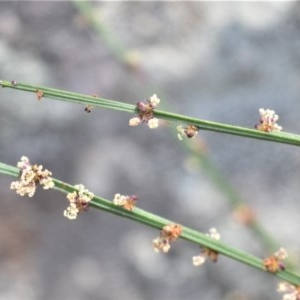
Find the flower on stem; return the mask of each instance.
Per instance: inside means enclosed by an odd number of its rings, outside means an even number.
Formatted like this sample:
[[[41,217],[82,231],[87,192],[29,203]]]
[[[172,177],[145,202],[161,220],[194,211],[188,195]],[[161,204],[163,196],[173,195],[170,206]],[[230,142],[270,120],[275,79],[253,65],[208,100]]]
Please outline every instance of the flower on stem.
[[[32,198],[36,190],[37,184],[43,185],[43,188],[46,189],[52,188],[54,185],[53,179],[50,177],[52,173],[46,169],[44,171],[42,165],[31,165],[29,160],[26,156],[22,156],[20,161],[18,162],[17,166],[20,170],[19,180],[12,182],[10,187],[12,190],[16,190],[16,193],[22,196],[27,195]]]
[[[271,273],[275,273],[280,270],[284,270],[285,269],[285,265],[283,261],[283,260],[287,258],[288,256],[286,249],[282,248],[281,247],[278,251],[268,257],[263,260],[263,264],[266,270]]]
[[[192,258],[194,267],[195,266],[199,266],[203,264],[206,260],[208,258],[210,258],[213,262],[217,262],[218,256],[218,252],[215,251],[206,247],[200,246],[201,250],[200,254],[197,256],[195,256]],[[219,233],[216,229],[217,228],[211,228],[207,234],[206,235],[216,240],[220,240],[221,237]]]
[[[279,118],[277,114],[276,114],[274,110],[260,108],[259,110],[260,116],[259,122],[261,123],[255,125],[255,128],[261,131],[268,132],[277,131],[281,131],[282,129],[283,128],[276,123],[277,122]]]
[[[188,125],[184,127],[185,126],[179,125],[177,127],[178,136],[177,134],[179,140],[181,140],[184,138],[182,137],[192,138],[196,136],[199,130],[199,127],[194,125]]]
[[[165,253],[167,253],[170,249],[170,243],[175,241],[180,236],[182,232],[182,228],[181,225],[177,224],[167,224],[169,225],[165,225],[160,233],[160,235],[152,241],[154,249],[155,252],[159,252],[161,251]]]
[[[300,300],[300,286],[291,285],[290,283],[284,282],[280,282],[277,287],[277,291],[285,294],[282,299],[285,300]]]
[[[88,113],[92,113],[91,112],[93,108],[93,106],[91,105],[86,105],[84,111]]]
[[[250,225],[254,223],[256,219],[256,217],[255,213],[251,207],[245,204],[239,204],[235,209],[233,213],[233,218],[238,222],[245,225]]]
[[[37,90],[36,93],[38,100],[41,100],[44,95],[43,91],[39,90]]]
[[[134,195],[127,196],[116,193],[114,197],[113,202],[115,205],[120,206],[127,210],[131,211],[134,209],[135,205],[138,200],[138,196]]]
[[[87,211],[89,207],[89,203],[94,196],[94,194],[89,191],[81,184],[73,186],[77,189],[77,190],[67,194],[66,198],[69,200],[70,204],[68,208],[63,213],[65,217],[71,220],[76,219],[79,212],[86,211]]]
[[[87,106],[86,104],[84,111],[88,113],[92,113],[91,112],[94,107],[93,105],[88,104]],[[100,96],[97,94],[93,94],[92,97],[98,98]]]
[[[158,119],[154,117],[154,110],[160,102],[160,100],[157,96],[156,94],[152,95],[149,99],[145,101],[141,101],[137,102],[138,116],[134,117],[129,120],[129,126],[137,126],[145,122],[148,126],[150,129],[157,128],[158,126]]]

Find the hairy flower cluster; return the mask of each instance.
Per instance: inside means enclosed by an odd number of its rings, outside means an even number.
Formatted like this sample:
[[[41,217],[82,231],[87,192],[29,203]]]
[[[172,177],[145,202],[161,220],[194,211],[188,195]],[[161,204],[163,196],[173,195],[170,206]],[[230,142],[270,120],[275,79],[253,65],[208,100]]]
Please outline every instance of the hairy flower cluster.
[[[44,171],[42,165],[31,165],[29,160],[26,156],[22,156],[20,161],[18,162],[17,166],[20,170],[19,180],[12,182],[10,187],[12,190],[16,190],[16,193],[22,196],[27,194],[30,198],[34,195],[36,190],[37,184],[43,185],[43,188],[46,189],[52,188],[54,185],[53,179],[50,177],[52,173],[46,169]]]
[[[127,210],[131,211],[134,209],[135,205],[138,200],[138,196],[134,195],[129,195],[131,196],[125,195],[127,196],[116,193],[114,197],[113,202],[115,205],[120,206]]]
[[[77,190],[67,194],[66,198],[69,200],[70,204],[68,208],[63,213],[65,217],[71,220],[76,219],[79,212],[86,211],[87,211],[89,207],[89,203],[94,196],[94,194],[89,191],[81,184],[73,186],[77,189]]]
[[[179,125],[177,126],[177,130],[178,134],[177,135],[179,140],[181,140],[184,138],[182,137],[192,138],[196,136],[200,128],[194,125],[189,125],[185,126]]]
[[[160,100],[157,96],[156,93],[147,100],[145,101],[139,101],[137,104],[138,114],[139,115],[129,120],[129,126],[137,126],[145,122],[148,126],[150,129],[157,128],[158,126],[158,119],[154,117],[154,110],[160,102]]]
[[[169,224],[165,226],[164,226],[161,232],[160,233],[159,237],[155,238],[152,242],[153,242],[154,251],[157,252],[163,251],[161,252],[167,253],[170,249],[170,243],[175,241],[180,236],[182,232],[182,228],[181,225],[177,224]]]
[[[208,258],[209,258],[214,262],[216,262],[218,258],[218,252],[215,251],[211,249],[201,246],[201,251],[199,255],[192,258],[194,267],[195,266],[199,266],[203,264],[206,260]],[[216,240],[220,240],[221,237],[216,228],[211,228],[207,234],[206,235]]]
[[[282,129],[283,128],[276,123],[277,122],[279,118],[277,114],[273,110],[260,108],[259,111],[260,115],[259,124],[255,125],[255,128],[261,131],[268,132],[277,131],[281,131]]]
[[[278,285],[277,290],[278,292],[285,293],[285,294],[282,299],[285,300],[300,300],[300,287],[299,285],[297,286],[292,285],[286,282],[280,282]]]
[[[274,273],[280,270],[284,270],[285,269],[285,265],[283,261],[283,260],[287,258],[288,256],[286,249],[282,248],[281,247],[278,251],[271,255],[267,258],[263,260],[263,264],[267,271]]]

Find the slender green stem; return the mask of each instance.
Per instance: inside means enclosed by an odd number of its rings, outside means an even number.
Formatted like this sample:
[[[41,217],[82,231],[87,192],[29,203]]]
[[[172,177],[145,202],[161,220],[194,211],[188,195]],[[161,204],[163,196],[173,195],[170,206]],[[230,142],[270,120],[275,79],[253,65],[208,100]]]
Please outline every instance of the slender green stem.
[[[155,109],[154,114],[157,118],[199,126],[201,130],[212,131],[246,137],[293,145],[300,146],[300,135],[282,132],[268,133],[257,130],[231,125],[209,121],[164,111],[156,110]],[[92,105],[96,107],[100,107],[122,111],[130,113],[137,113],[136,106],[134,105],[112,100],[65,91],[41,86],[30,85],[21,83],[14,84],[13,82],[5,81],[0,81],[0,86],[29,92],[36,93],[39,91],[43,92],[43,97],[64,101],[73,102],[85,105]]]
[[[187,227],[183,226],[183,231],[180,237],[184,239],[215,251],[223,255],[240,262],[265,272],[262,259],[256,257],[252,255],[229,246],[222,242],[215,240],[200,232]],[[162,229],[163,226],[174,222],[151,213],[139,208],[135,208],[133,211],[129,211],[113,204],[113,202],[98,196],[94,196],[90,203],[90,205],[96,208],[121,217],[127,218],[132,220],[157,229]],[[300,276],[287,270],[285,270],[272,274],[283,280],[295,285],[300,284]],[[19,169],[3,163],[0,163],[0,173],[15,177],[19,177]],[[54,179],[55,189],[56,189],[64,193],[72,192],[76,190],[73,186],[56,179]]]
[[[124,57],[126,53],[126,51],[121,45],[113,36],[101,22],[99,22],[99,16],[98,19],[95,15],[95,11],[93,7],[90,2],[86,1],[85,0],[81,1],[74,0],[73,3],[78,10],[85,19],[95,30],[102,38],[105,44],[113,54],[116,58],[122,62],[124,62]]]

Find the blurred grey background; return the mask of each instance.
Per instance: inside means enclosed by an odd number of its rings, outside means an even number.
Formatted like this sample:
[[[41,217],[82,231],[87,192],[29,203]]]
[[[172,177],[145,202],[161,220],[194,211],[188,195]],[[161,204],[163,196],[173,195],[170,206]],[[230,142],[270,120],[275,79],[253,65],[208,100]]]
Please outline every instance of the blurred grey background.
[[[294,2],[93,2],[93,12],[106,28],[108,36],[127,49],[140,52],[142,74],[133,73],[117,61],[105,42],[85,21],[71,2],[24,2],[0,2],[0,78],[64,89],[132,103],[157,93],[171,111],[205,119],[253,128],[257,121],[259,107],[274,109],[280,116],[279,124],[288,132],[299,132],[300,54],[300,4]],[[221,256],[217,264],[209,262],[198,268],[193,267],[191,257],[199,252],[198,246],[182,241],[176,242],[168,255],[154,253],[150,242],[159,234],[157,230],[92,209],[87,213],[80,214],[75,222],[62,217],[67,204],[64,195],[55,191],[38,191],[34,198],[20,197],[8,189],[12,179],[1,175],[0,206],[0,299],[11,300],[109,299],[156,300],[281,299],[276,292],[277,279]],[[247,228],[234,222],[227,198],[215,185],[204,170],[192,171],[186,167],[187,154],[167,127],[151,130],[144,126],[129,129],[128,121],[131,116],[120,112],[97,109],[88,114],[78,105],[45,99],[38,102],[35,95],[7,89],[0,89],[1,161],[15,166],[22,154],[28,156],[33,163],[40,163],[53,172],[55,177],[72,184],[83,183],[89,190],[111,200],[115,193],[140,195],[139,206],[164,217],[205,232],[211,227],[217,227],[224,242],[264,258],[268,254],[259,241]],[[296,147],[208,132],[201,132],[211,159],[245,201],[254,208],[263,227],[285,247],[297,264],[299,260],[299,152]]]

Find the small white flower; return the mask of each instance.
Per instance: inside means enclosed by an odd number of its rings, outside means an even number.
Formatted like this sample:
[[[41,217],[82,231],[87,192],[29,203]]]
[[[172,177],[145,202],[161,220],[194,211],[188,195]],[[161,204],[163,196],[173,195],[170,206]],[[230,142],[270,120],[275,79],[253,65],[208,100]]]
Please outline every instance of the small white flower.
[[[64,209],[64,213],[63,213],[65,217],[71,220],[72,220],[76,219],[79,212],[79,209],[77,208],[75,203],[70,203],[70,205],[65,211]]]
[[[212,238],[216,240],[220,240],[221,237],[219,233],[216,228],[210,228],[209,231],[209,233],[205,235],[212,237],[210,238]]]
[[[197,256],[195,256],[192,258],[193,262],[194,267],[195,266],[199,266],[203,264],[206,260],[207,256],[205,255],[201,255],[201,254]]]
[[[137,117],[134,117],[130,119],[129,122],[129,126],[133,126],[132,127],[140,125],[142,121],[141,118]]]
[[[160,99],[158,98],[156,94],[154,94],[150,97],[149,102],[154,109],[160,102]]]
[[[274,110],[260,108],[259,110],[260,118],[260,124],[258,124],[255,126],[258,130],[266,132],[279,131],[283,130],[281,129],[283,128],[276,123],[278,121],[279,117],[275,112]]]
[[[158,127],[159,123],[157,118],[153,118],[151,119],[147,122],[148,126],[150,129],[154,129]]]
[[[275,255],[278,259],[283,260],[287,258],[288,256],[288,254],[285,248],[280,248],[275,254]]]
[[[113,201],[114,204],[118,206],[121,206],[125,204],[127,199],[127,197],[118,193],[116,194],[115,195]]]
[[[300,289],[298,285],[297,287],[286,282],[280,282],[277,287],[277,291],[285,294],[282,299],[285,300],[296,300],[300,299]]]

